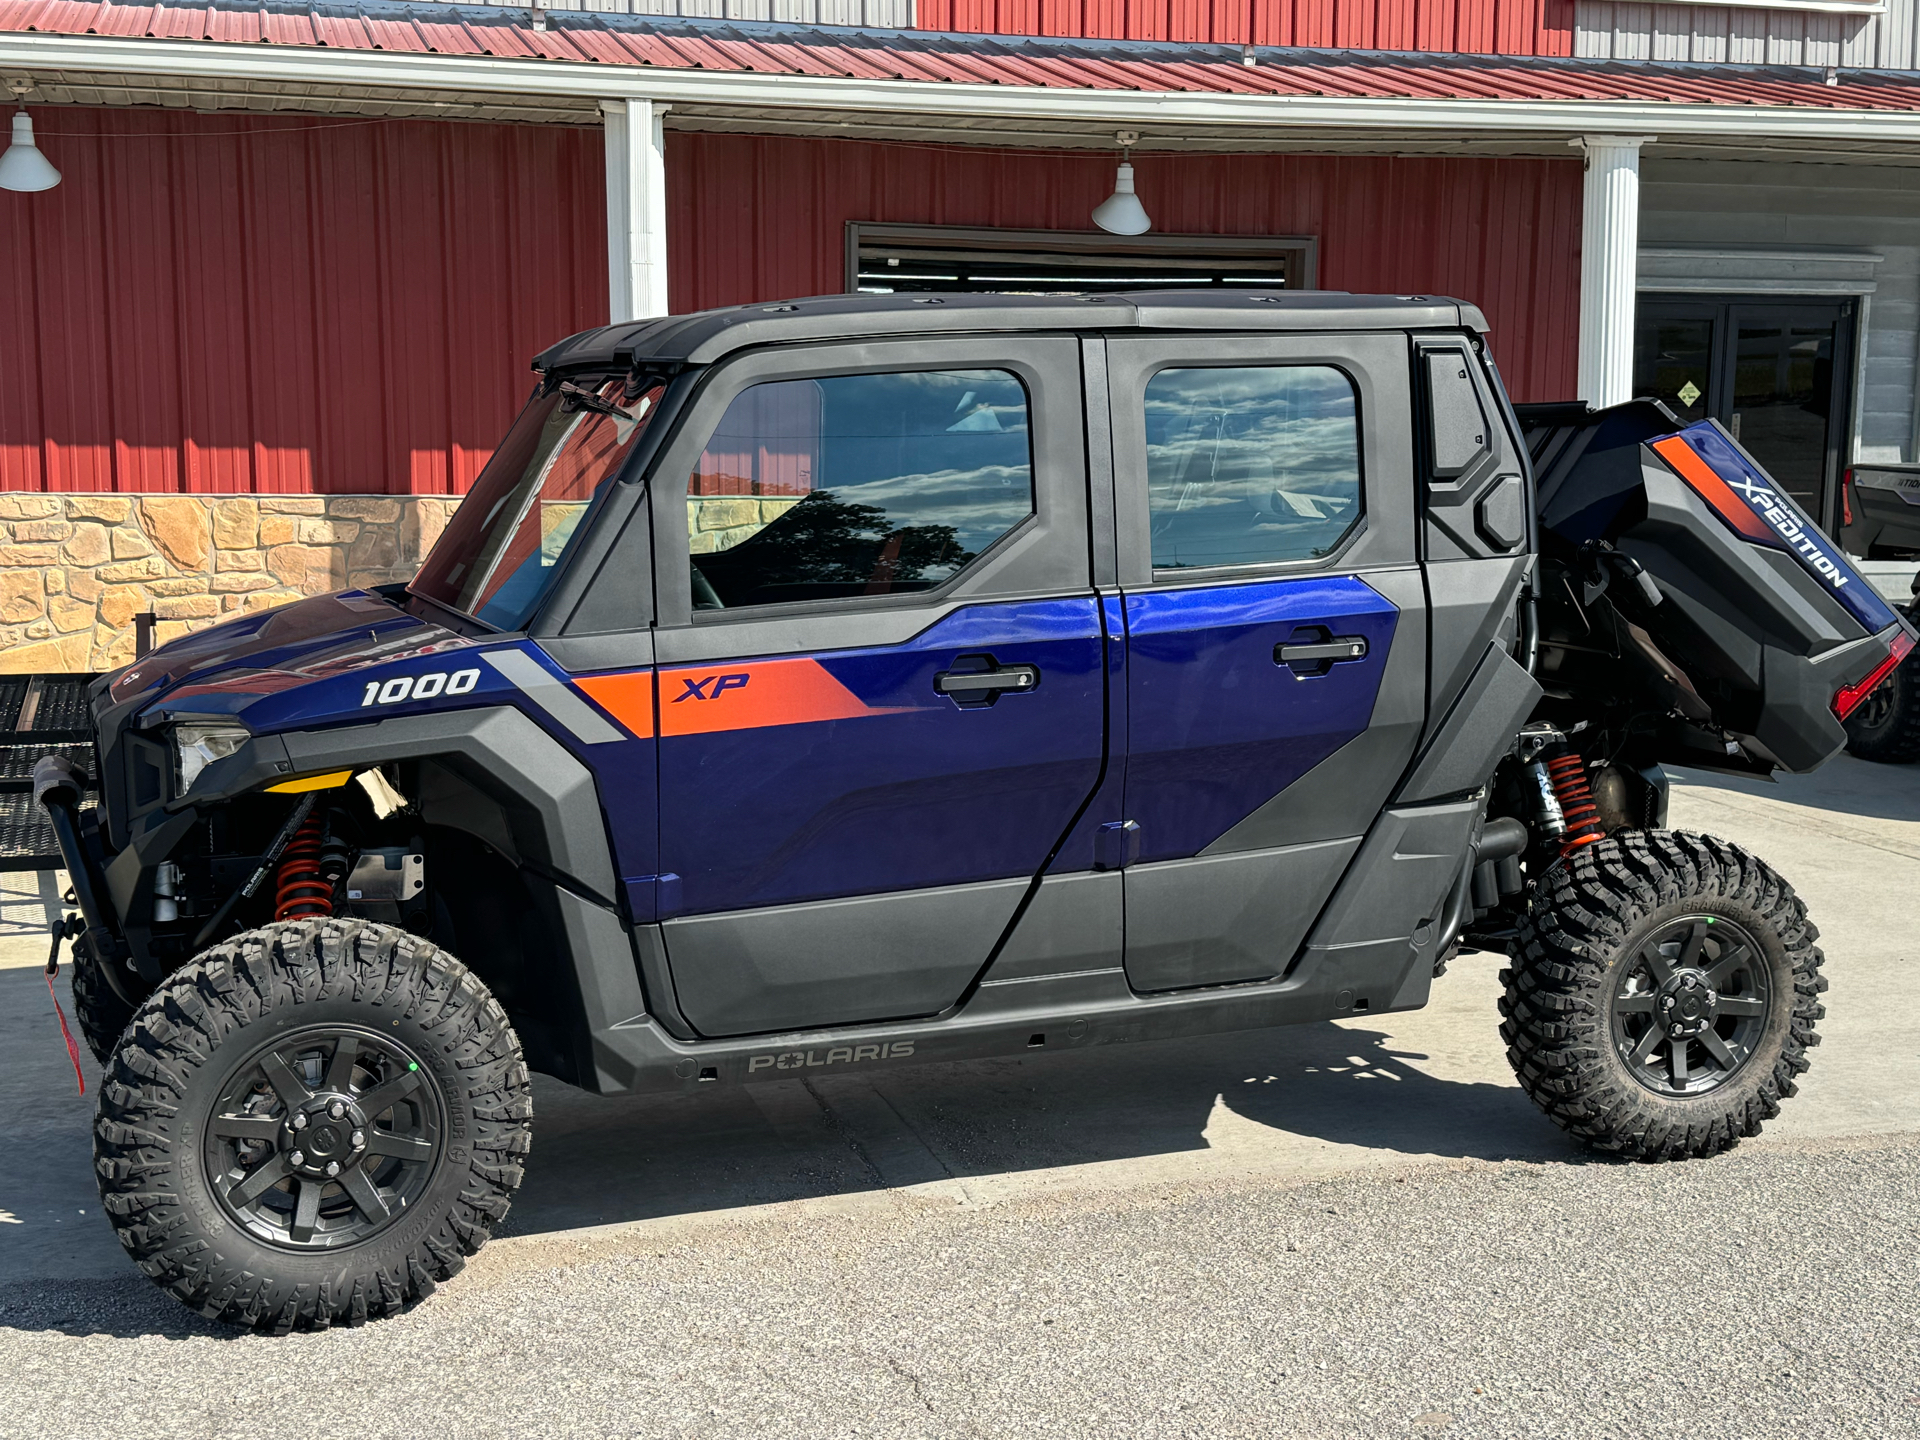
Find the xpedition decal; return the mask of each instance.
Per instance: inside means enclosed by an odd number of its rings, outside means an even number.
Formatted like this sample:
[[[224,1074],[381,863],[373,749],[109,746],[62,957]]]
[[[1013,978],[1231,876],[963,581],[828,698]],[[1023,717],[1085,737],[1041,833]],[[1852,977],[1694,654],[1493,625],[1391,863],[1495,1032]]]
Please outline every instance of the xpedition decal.
[[[1703,421],[1677,434],[1649,442],[1654,452],[1700,496],[1730,528],[1752,542],[1788,552],[1832,591],[1838,601],[1869,630],[1877,632],[1896,621],[1894,614],[1852,568],[1842,551],[1760,470],[1748,463],[1744,453],[1715,423]]]

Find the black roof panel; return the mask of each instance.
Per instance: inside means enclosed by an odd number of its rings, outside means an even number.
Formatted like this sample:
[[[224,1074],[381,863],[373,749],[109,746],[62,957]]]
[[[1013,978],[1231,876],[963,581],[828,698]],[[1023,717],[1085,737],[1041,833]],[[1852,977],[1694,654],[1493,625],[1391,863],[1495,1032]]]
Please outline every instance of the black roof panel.
[[[1356,295],[1327,291],[1162,290],[1078,295],[929,294],[840,294],[716,309],[680,316],[630,322],[579,333],[547,349],[533,361],[538,371],[587,367],[625,368],[638,359],[705,365],[748,345],[982,332],[1140,329],[1341,330],[1488,329],[1478,307],[1445,297]]]

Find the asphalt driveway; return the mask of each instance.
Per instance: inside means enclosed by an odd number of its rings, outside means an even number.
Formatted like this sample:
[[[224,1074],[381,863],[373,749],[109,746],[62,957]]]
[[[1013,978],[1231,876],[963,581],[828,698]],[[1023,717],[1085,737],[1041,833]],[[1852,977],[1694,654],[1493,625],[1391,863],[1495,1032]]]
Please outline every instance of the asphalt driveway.
[[[39,939],[0,942],[0,1169],[0,1433],[27,1435],[977,1435],[1914,1435],[1921,1426],[1916,1390],[1917,875],[1916,770],[1843,760],[1774,786],[1681,776],[1672,821],[1749,844],[1797,884],[1822,929],[1833,991],[1813,1072],[1767,1136],[1715,1161],[1655,1167],[1592,1161],[1537,1114],[1511,1081],[1494,1028],[1497,956],[1462,956],[1423,1012],[1281,1031],[665,1098],[599,1099],[540,1082],[535,1159],[505,1234],[426,1307],[378,1327],[282,1341],[233,1336],[186,1313],[135,1274],[100,1217],[88,1166],[87,1122],[38,972]]]

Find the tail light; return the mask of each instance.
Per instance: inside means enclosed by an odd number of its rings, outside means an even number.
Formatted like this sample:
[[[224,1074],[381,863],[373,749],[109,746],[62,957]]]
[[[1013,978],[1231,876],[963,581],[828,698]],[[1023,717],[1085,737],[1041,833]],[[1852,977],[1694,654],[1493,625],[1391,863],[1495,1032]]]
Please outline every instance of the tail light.
[[[1842,520],[1843,526],[1851,526],[1854,522],[1851,495],[1853,486],[1852,469],[1848,468],[1843,473],[1841,488]]]
[[[1915,637],[1904,630],[1897,634],[1891,643],[1889,655],[1858,683],[1841,687],[1833,697],[1832,708],[1837,719],[1845,721],[1853,712],[1901,663],[1914,650],[1916,643]]]

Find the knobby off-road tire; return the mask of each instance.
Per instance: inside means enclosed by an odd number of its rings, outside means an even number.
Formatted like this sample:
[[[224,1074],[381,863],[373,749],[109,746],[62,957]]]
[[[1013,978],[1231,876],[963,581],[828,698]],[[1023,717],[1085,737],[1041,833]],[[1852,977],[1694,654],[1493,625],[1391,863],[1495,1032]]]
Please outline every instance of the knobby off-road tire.
[[[354,920],[307,920],[273,924],[214,947],[168,978],[138,1009],[112,1055],[95,1125],[95,1160],[102,1201],[124,1247],[157,1284],[206,1317],[275,1333],[362,1322],[408,1309],[461,1269],[507,1212],[531,1141],[529,1077],[507,1016],[479,981],[447,953],[401,930]]]
[[[1791,887],[1756,856],[1714,837],[1683,832],[1629,832],[1584,848],[1538,881],[1503,978],[1502,1035],[1523,1089],[1552,1119],[1596,1149],[1643,1161],[1718,1154],[1758,1131],[1796,1091],[1824,1009],[1818,998],[1826,988],[1816,930]]]
[[[133,1016],[134,1008],[115,991],[101,970],[102,963],[96,959],[82,937],[71,949],[69,978],[76,1022],[90,1051],[103,1066],[108,1063],[114,1047]]]
[[[1845,724],[1848,752],[1860,758],[1880,763],[1915,764],[1921,747],[1921,651],[1907,657],[1887,680],[1865,699]]]

